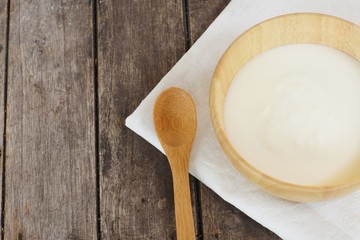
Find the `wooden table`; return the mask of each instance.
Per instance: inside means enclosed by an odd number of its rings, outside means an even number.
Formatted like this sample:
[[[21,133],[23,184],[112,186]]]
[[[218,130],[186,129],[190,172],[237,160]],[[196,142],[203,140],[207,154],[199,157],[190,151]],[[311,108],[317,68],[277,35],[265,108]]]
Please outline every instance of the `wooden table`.
[[[124,119],[134,111],[141,101],[191,46],[227,4],[230,0],[77,0],[0,0],[0,119],[1,173],[0,184],[2,193],[1,208],[2,239],[70,239],[74,240],[105,239],[175,239],[176,234],[170,170],[165,157],[153,147],[124,126]],[[259,225],[240,211],[231,206],[202,184],[191,177],[193,203],[198,239],[279,239],[276,235]]]

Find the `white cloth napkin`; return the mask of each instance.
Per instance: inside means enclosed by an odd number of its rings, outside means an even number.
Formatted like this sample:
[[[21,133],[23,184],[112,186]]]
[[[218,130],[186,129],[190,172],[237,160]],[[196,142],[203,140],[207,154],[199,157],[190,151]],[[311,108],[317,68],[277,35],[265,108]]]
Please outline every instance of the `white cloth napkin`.
[[[230,43],[240,34],[257,23],[272,17],[288,13],[299,12],[317,12],[337,16],[360,25],[360,1],[356,0],[253,0],[232,0],[226,8],[193,46],[145,99],[131,116],[127,118],[126,125],[157,148],[163,152],[154,131],[152,116],[152,111],[154,100],[161,91],[171,86],[178,86],[188,91],[192,96],[196,104],[198,119],[198,130],[190,160],[190,173],[213,190],[224,199],[264,226],[276,233],[283,239],[315,240],[330,239],[338,240],[353,239],[360,240],[360,191],[338,199],[319,203],[296,203],[282,200],[265,193],[249,182],[234,169],[220,148],[211,125],[208,105],[209,89],[213,72],[218,61]]]

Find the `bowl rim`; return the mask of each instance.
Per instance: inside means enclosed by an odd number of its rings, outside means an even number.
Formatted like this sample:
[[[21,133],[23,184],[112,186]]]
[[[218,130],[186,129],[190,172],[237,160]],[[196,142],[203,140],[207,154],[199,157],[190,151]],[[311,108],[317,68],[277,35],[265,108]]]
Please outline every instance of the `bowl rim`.
[[[244,158],[240,154],[233,146],[226,134],[225,127],[222,127],[219,120],[223,116],[218,111],[214,111],[215,103],[218,99],[214,86],[216,81],[215,77],[218,73],[221,65],[225,62],[225,58],[229,55],[234,46],[251,31],[267,22],[295,16],[303,16],[308,17],[319,16],[325,18],[331,18],[346,23],[356,30],[360,32],[360,26],[347,20],[334,16],[320,13],[304,12],[299,12],[280,15],[265,20],[251,27],[242,33],[230,44],[222,55],[217,64],[211,80],[209,99],[210,115],[213,128],[218,141],[223,151],[234,167],[239,172],[249,180],[268,192],[281,198],[294,201],[308,202],[325,200],[324,195],[330,194],[331,196],[325,198],[328,199],[341,196],[354,190],[360,187],[360,174],[357,176],[343,182],[325,185],[303,185],[287,182],[273,177],[260,171]],[[293,193],[300,194],[300,196],[294,197],[287,194],[277,193],[272,191],[264,186],[274,186],[278,189],[288,190]],[[238,164],[240,164],[243,169],[239,169],[239,167],[234,165],[233,161],[236,161],[232,158],[235,157]],[[339,191],[342,192],[338,194],[332,194]],[[360,58],[355,58],[356,60],[360,62]],[[260,179],[262,181],[256,181],[256,179]],[[264,185],[264,180],[268,182]],[[253,58],[247,61],[247,62],[251,61]]]

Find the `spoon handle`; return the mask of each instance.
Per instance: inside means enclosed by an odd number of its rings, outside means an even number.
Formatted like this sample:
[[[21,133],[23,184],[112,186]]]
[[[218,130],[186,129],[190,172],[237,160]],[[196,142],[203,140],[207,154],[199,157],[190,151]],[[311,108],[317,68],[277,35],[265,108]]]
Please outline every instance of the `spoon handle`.
[[[175,208],[176,224],[177,240],[195,240],[195,233],[191,201],[189,181],[188,167],[187,161],[182,161],[177,159],[171,163],[172,172],[173,180],[174,196]]]

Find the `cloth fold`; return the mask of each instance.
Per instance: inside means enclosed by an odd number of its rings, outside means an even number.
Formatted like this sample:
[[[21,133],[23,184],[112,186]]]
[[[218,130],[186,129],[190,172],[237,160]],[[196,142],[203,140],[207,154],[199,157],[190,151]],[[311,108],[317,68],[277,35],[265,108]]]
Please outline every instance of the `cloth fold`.
[[[300,0],[232,0],[218,17],[192,47],[166,75],[142,102],[132,115],[126,119],[126,126],[141,136],[161,151],[163,150],[155,134],[152,117],[152,110],[155,98],[163,90],[172,86],[178,86],[188,91],[194,99],[196,105],[198,118],[198,129],[190,159],[190,173],[214,191],[221,197],[267,228],[278,234],[281,238],[298,240],[325,239],[343,240],[350,239],[360,239],[360,190],[342,198],[318,203],[296,203],[283,200],[272,196],[264,192],[251,183],[235,170],[221,149],[211,125],[208,103],[210,83],[214,69],[222,54],[235,38],[246,30],[258,23],[272,17],[285,14],[299,12],[310,12],[327,14],[339,17],[360,25],[360,0],[318,0],[314,1]]]

